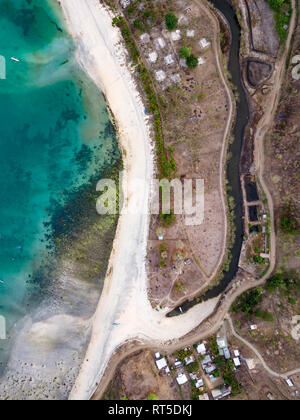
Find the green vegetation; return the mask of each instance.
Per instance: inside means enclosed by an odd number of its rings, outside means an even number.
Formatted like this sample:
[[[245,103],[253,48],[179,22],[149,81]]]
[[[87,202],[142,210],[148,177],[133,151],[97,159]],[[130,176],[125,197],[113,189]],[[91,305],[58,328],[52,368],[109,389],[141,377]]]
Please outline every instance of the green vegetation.
[[[187,56],[186,62],[187,66],[191,68],[196,68],[198,65],[198,60],[192,53],[188,58]]]
[[[148,103],[149,111],[153,114],[154,118],[153,126],[156,145],[156,154],[157,152],[159,174],[161,178],[168,178],[176,171],[176,165],[172,156],[169,158],[165,149],[161,121],[162,120],[158,101],[152,80],[146,67],[142,60],[138,49],[125,19],[121,16],[114,18],[112,22],[113,26],[118,26],[120,29],[133,64],[135,65],[142,82],[144,90],[146,94]]]
[[[280,228],[284,233],[294,235],[297,233],[297,224],[295,220],[288,216],[282,216],[280,220]]]
[[[214,336],[210,338],[210,347],[211,351],[214,356],[219,356],[219,350],[217,342],[215,337]]]
[[[148,398],[146,399],[151,400],[158,400],[159,398],[153,393],[149,393]]]
[[[177,351],[177,355],[179,360],[183,363],[185,358],[190,356],[193,355],[193,351],[192,349],[190,350],[186,349],[188,350],[181,350]]]
[[[194,373],[198,371],[200,367],[199,363],[196,361],[186,366],[186,369],[188,373]]]
[[[166,227],[169,227],[174,224],[176,220],[176,216],[175,216],[173,211],[171,210],[170,209],[170,214],[165,214],[161,213],[160,216],[161,219]]]
[[[165,23],[167,28],[171,31],[176,29],[178,22],[178,18],[172,13],[167,13],[165,17]]]
[[[288,34],[288,29],[291,17],[292,10],[291,9],[291,0],[268,0],[268,3],[275,13],[275,24],[276,28],[280,41],[282,44],[286,41]]]
[[[181,47],[181,48],[179,52],[180,57],[184,59],[186,59],[191,56],[192,52],[192,48],[190,47],[185,46]]]
[[[231,387],[233,397],[234,396],[240,393],[240,386],[235,377],[234,372],[234,365],[231,359],[227,360],[220,356],[216,357],[214,362],[215,362],[219,369],[220,373],[224,380],[225,384]]]
[[[290,270],[287,272],[281,271],[283,270],[278,270],[277,273],[267,280],[265,288],[268,292],[272,293],[277,290],[279,290],[287,296],[292,293],[300,293],[300,275],[298,271],[294,270]]]
[[[267,311],[264,311],[260,309],[259,309],[255,311],[255,316],[264,320],[265,321],[270,322],[274,322],[274,318],[272,314]]]
[[[254,308],[261,302],[262,298],[262,290],[261,288],[257,288],[250,291],[248,291],[242,294],[234,304],[232,308],[232,312],[237,312],[241,311],[244,313],[254,314]]]
[[[253,257],[253,261],[257,264],[265,264],[265,259],[263,257],[256,255]]]

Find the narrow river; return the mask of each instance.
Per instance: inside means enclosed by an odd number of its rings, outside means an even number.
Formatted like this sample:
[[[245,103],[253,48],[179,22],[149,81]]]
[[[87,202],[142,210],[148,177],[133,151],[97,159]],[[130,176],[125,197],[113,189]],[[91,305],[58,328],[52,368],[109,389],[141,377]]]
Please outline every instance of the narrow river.
[[[232,83],[236,86],[236,90],[239,96],[237,104],[237,112],[235,125],[232,133],[234,140],[229,149],[231,156],[227,163],[227,174],[228,184],[231,189],[229,193],[235,200],[234,222],[236,231],[233,245],[230,252],[232,257],[228,271],[224,271],[223,277],[219,283],[204,294],[184,303],[180,306],[183,312],[185,312],[198,303],[219,296],[226,288],[235,276],[238,270],[238,266],[244,234],[243,223],[243,200],[240,179],[240,170],[239,166],[245,129],[249,120],[249,107],[245,90],[243,85],[239,54],[240,52],[241,30],[235,11],[227,0],[209,0],[223,15],[229,24],[232,36],[232,41],[228,68],[232,78]],[[167,316],[173,316],[182,314],[178,306]]]

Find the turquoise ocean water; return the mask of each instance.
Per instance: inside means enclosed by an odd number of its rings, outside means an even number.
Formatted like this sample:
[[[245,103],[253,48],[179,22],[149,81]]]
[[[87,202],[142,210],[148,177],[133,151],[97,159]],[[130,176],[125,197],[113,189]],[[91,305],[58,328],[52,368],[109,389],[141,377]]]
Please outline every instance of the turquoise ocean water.
[[[0,80],[0,281],[0,314],[6,317],[8,328],[27,311],[24,299],[30,296],[30,279],[47,258],[51,248],[51,216],[56,202],[63,202],[65,196],[76,187],[88,184],[90,178],[102,169],[112,167],[120,157],[115,135],[111,125],[103,96],[77,65],[74,56],[74,44],[63,25],[61,13],[55,0],[0,0],[0,54],[6,58],[6,80]],[[18,58],[20,62],[12,61],[11,57]]]

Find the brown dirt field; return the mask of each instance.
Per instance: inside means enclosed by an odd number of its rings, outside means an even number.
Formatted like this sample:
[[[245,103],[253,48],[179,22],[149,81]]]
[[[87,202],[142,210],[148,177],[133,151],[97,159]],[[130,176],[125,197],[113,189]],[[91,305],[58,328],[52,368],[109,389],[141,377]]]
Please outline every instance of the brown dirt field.
[[[225,228],[225,218],[220,187],[220,163],[225,131],[229,116],[229,108],[228,97],[218,71],[214,41],[214,26],[210,17],[199,8],[195,1],[177,1],[172,4],[173,10],[180,19],[178,28],[181,32],[181,40],[173,41],[163,22],[147,31],[151,38],[149,44],[141,42],[139,31],[134,32],[144,57],[148,57],[154,50],[158,55],[157,63],[146,62],[155,77],[156,71],[163,70],[167,76],[165,81],[155,83],[162,105],[164,139],[166,148],[172,148],[177,169],[174,177],[182,179],[205,179],[205,219],[203,225],[190,227],[186,226],[181,216],[177,216],[173,226],[166,228],[158,216],[153,216],[150,228],[150,239],[148,249],[148,258],[150,278],[149,291],[153,304],[174,307],[183,298],[204,289],[212,280],[222,260],[226,233]],[[196,57],[200,57],[206,61],[196,69],[189,69],[180,63],[179,49],[185,45],[191,46]],[[165,260],[166,267],[160,267],[159,243],[157,239],[158,228],[164,235],[164,239],[168,245],[168,256]],[[191,259],[191,265],[186,268],[181,260],[175,263],[172,257],[176,251],[176,244],[179,240],[184,244],[183,251],[185,258]],[[198,42],[204,37],[211,45],[203,50]],[[163,38],[166,46],[160,50],[155,43],[158,38]],[[166,67],[164,57],[172,55],[174,63]],[[170,78],[179,74],[181,81],[176,84]],[[188,30],[194,30],[194,36],[189,38],[186,34]],[[158,4],[164,5],[166,1],[162,0]]]
[[[119,400],[124,396],[130,400],[147,400],[150,393],[154,393],[158,398],[160,400],[178,400],[182,399],[176,380],[172,375],[169,376],[164,373],[160,373],[156,367],[153,352],[144,350],[126,359],[121,363],[113,380],[107,390],[104,399]]]
[[[300,133],[300,120],[299,116],[300,102],[300,82],[293,79],[291,75],[292,69],[296,66],[290,63],[286,76],[285,82],[282,88],[280,104],[277,111],[272,131],[270,132],[265,140],[265,152],[266,156],[265,167],[265,176],[267,181],[273,198],[277,233],[277,267],[281,267],[299,269],[300,247],[299,221],[300,207],[300,171],[299,167],[300,157],[300,149],[299,145]],[[281,216],[286,216],[296,222],[298,230],[297,234],[291,235],[281,230],[280,225]],[[295,36],[294,45],[291,54],[291,58],[300,52],[300,28],[298,19],[298,24]]]

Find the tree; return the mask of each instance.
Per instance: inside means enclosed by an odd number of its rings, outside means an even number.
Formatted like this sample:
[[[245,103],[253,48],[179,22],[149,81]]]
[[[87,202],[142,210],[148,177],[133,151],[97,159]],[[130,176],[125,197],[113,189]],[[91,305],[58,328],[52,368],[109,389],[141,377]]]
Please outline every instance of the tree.
[[[176,29],[178,22],[178,18],[172,13],[167,13],[165,17],[165,19],[166,27],[171,31]]]
[[[191,68],[196,68],[198,65],[198,60],[192,53],[188,58],[187,56],[186,62],[187,66]]]
[[[192,48],[190,47],[183,46],[180,50],[179,53],[180,57],[184,59],[186,59],[191,56],[192,52]]]

